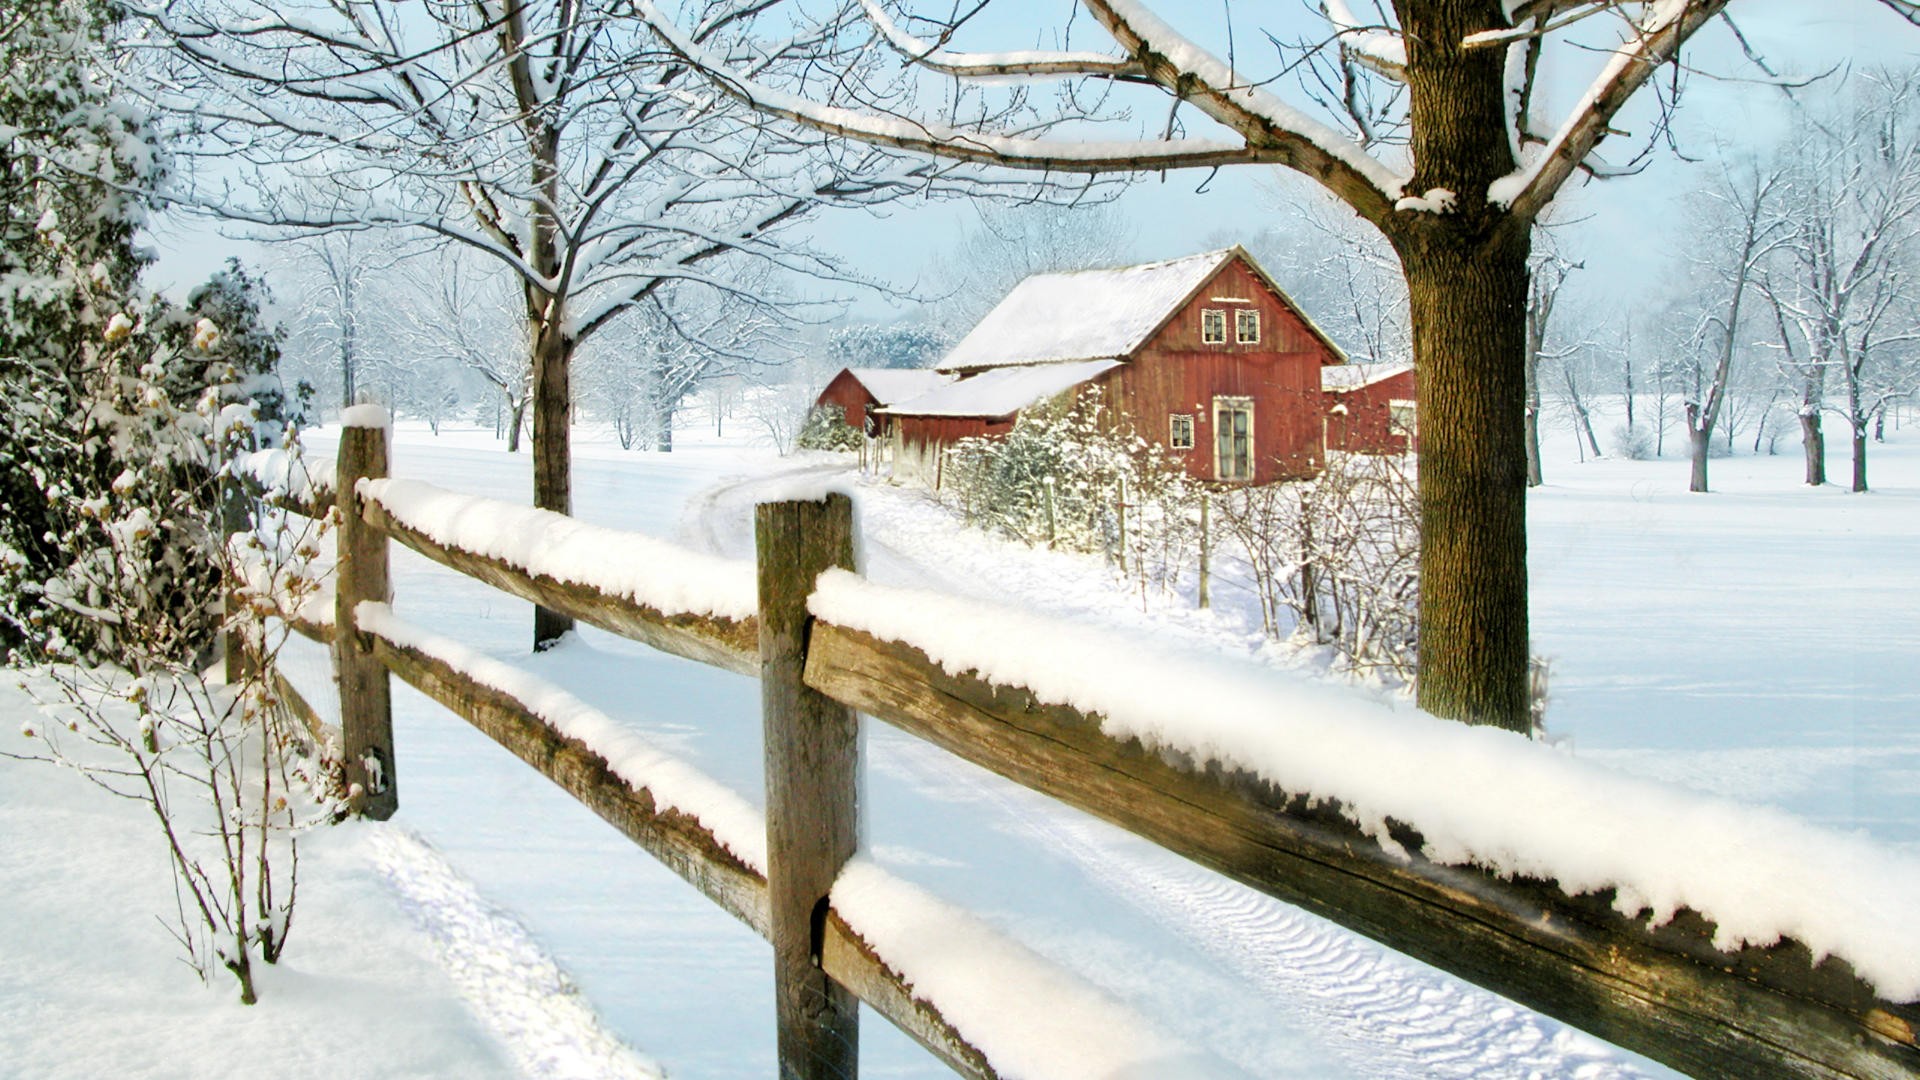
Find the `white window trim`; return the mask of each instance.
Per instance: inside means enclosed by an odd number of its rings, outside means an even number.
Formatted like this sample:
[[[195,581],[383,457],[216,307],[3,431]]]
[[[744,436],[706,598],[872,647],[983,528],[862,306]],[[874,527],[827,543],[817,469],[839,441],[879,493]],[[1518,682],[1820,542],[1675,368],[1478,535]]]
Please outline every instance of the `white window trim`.
[[[1169,414],[1169,434],[1168,445],[1170,449],[1181,450],[1194,450],[1197,434],[1197,428],[1192,414]],[[1183,445],[1179,438],[1179,423],[1183,419],[1186,423],[1186,440]]]
[[[1261,337],[1260,312],[1252,307],[1235,310],[1234,326],[1235,340],[1237,344],[1258,344]],[[1243,336],[1241,330],[1250,321],[1252,331],[1251,335]]]
[[[1388,403],[1389,415],[1389,434],[1399,434],[1417,438],[1418,430],[1418,413],[1417,402],[1409,399],[1390,399]],[[1411,424],[1400,422],[1396,414],[1403,410],[1413,418]]]
[[[1212,417],[1213,429],[1212,438],[1215,479],[1224,482],[1252,482],[1256,473],[1257,451],[1254,398],[1245,396],[1215,396],[1213,400]],[[1247,437],[1246,475],[1241,477],[1230,477],[1223,475],[1220,434],[1220,412],[1223,407],[1245,410],[1248,418]]]
[[[1201,313],[1201,343],[1206,344],[1227,344],[1227,310],[1220,308],[1202,308]],[[1209,319],[1218,317],[1219,331],[1217,337],[1209,335]]]

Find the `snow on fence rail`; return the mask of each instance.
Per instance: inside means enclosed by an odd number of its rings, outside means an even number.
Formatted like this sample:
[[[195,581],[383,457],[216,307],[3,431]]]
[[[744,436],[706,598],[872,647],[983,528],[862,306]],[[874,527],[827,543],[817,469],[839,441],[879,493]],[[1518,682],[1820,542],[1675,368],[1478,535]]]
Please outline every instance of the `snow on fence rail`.
[[[622,766],[618,742],[563,718],[579,712],[531,682],[489,677],[485,662],[397,623],[378,595],[343,593],[338,607],[358,632],[341,636],[308,615],[290,624],[349,653],[354,647],[472,721],[776,944],[782,1056],[804,1075],[841,1075],[808,1055],[848,1043],[849,1003],[807,1013],[788,991],[818,971],[832,984],[800,991],[857,995],[966,1076],[1053,1075],[995,1020],[925,999],[939,979],[900,970],[854,926],[887,927],[878,897],[917,903],[854,856],[851,713],[856,708],[1245,883],[1590,1032],[1699,1076],[1908,1078],[1920,1074],[1920,923],[1907,917],[1920,880],[1914,859],[1782,815],[1612,774],[1513,736],[1391,711],[1220,660],[1172,661],[1122,637],[971,603],[877,586],[852,574],[848,501],[772,503],[759,508],[758,604],[743,601],[750,568],[534,511],[385,478],[348,445],[384,440],[383,428],[346,431],[338,474],[351,484],[318,483],[283,504],[338,505],[345,534],[360,526],[520,597],[685,657],[763,677],[770,729],[769,845],[755,849],[738,814],[687,809],[717,803],[657,792]],[[826,847],[802,855],[795,832],[827,836]],[[367,754],[345,722],[345,764]],[[945,918],[936,903],[899,918]],[[1219,708],[1192,705],[1196,686]]]

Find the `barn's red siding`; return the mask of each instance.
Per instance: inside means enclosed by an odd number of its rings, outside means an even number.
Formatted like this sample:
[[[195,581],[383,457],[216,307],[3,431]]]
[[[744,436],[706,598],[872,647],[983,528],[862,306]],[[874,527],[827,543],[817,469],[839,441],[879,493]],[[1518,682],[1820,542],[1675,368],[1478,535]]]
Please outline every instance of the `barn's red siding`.
[[[1319,367],[1340,360],[1250,267],[1238,259],[1228,262],[1126,364],[1103,380],[1118,411],[1130,417],[1137,434],[1163,446],[1169,445],[1171,416],[1190,415],[1194,418],[1194,448],[1170,451],[1185,461],[1188,473],[1199,480],[1215,479],[1214,398],[1244,397],[1253,399],[1254,484],[1315,476],[1322,467],[1322,410]],[[1203,343],[1200,313],[1206,308],[1226,311],[1226,343]],[[1249,344],[1237,343],[1234,311],[1249,308],[1260,313],[1260,341]]]
[[[877,400],[850,370],[844,369],[826,386],[815,402],[817,406],[837,405],[842,411],[847,423],[857,431],[864,431],[869,410],[878,404]],[[875,415],[876,422],[883,420],[883,416]],[[884,429],[876,426],[876,432]]]
[[[1394,401],[1417,401],[1417,383],[1414,371],[1410,369],[1371,384],[1345,391],[1327,391],[1325,395],[1326,418],[1326,445],[1329,450],[1371,454],[1396,454],[1418,449],[1416,436],[1411,447],[1407,435],[1392,431],[1389,404]],[[1336,411],[1336,406],[1345,405],[1344,413]]]

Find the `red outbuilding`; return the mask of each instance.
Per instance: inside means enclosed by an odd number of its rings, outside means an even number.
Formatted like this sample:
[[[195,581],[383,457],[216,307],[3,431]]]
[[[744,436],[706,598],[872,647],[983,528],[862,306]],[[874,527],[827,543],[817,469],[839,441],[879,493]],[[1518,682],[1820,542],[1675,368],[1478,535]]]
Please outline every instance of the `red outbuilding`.
[[[1167,448],[1197,480],[1262,483],[1313,476],[1322,468],[1325,431],[1321,370],[1347,362],[1342,352],[1287,296],[1243,248],[1235,247],[1184,258],[1123,268],[1036,275],[1022,282],[948,353],[936,370],[958,377],[950,384],[884,408],[894,421],[896,471],[935,480],[941,452],[962,437],[1005,433],[1023,408],[1087,386],[1099,386],[1116,414],[1127,417],[1138,434]]]
[[[1407,364],[1372,363],[1325,367],[1321,373],[1326,409],[1326,446],[1327,450],[1372,454],[1394,454],[1417,451],[1417,386],[1414,366]]]
[[[951,375],[924,369],[844,368],[828,383],[816,400],[815,405],[837,407],[847,423],[855,429],[877,437],[887,435],[887,418],[879,410],[891,404],[918,396],[953,381]]]

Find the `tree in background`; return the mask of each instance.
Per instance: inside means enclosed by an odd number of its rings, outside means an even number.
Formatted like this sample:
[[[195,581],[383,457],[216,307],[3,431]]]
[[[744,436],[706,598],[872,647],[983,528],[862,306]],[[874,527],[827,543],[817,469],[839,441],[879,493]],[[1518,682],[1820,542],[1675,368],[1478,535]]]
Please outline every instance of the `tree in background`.
[[[965,335],[1020,282],[1036,274],[1118,266],[1131,261],[1132,230],[1113,206],[1102,203],[1063,204],[1032,202],[1012,204],[979,204],[977,210],[979,221],[939,263],[933,324],[939,334],[952,341]]]
[[[756,79],[757,56],[778,55],[790,37],[717,48],[647,0],[636,4],[674,52],[710,76],[710,85],[765,114],[864,144],[908,149],[951,160],[1058,174],[1126,173],[1248,164],[1281,165],[1307,176],[1381,232],[1394,249],[1409,288],[1411,333],[1422,395],[1420,706],[1438,715],[1529,730],[1524,445],[1525,314],[1532,224],[1576,172],[1607,173],[1616,167],[1593,156],[1620,111],[1729,0],[1618,3],[1613,0],[1400,0],[1362,19],[1342,0],[1321,4],[1324,23],[1283,54],[1270,79],[1185,37],[1138,0],[1082,0],[1109,49],[967,53],[946,47],[979,5],[957,15],[925,15],[908,4],[868,2],[839,22],[844,38],[823,54],[823,67],[855,46],[890,47],[908,60],[902,82],[876,84],[869,71],[828,70],[800,95]],[[1107,88],[1128,83],[1158,88],[1171,103],[1147,130],[1116,139],[1110,127],[1059,134],[1070,122],[1123,120]],[[1009,114],[977,104],[990,85],[1011,79],[1018,106],[1035,79],[1068,82],[1062,112]],[[1569,113],[1556,122],[1541,116],[1548,76],[1596,51],[1604,58]],[[1283,100],[1270,84],[1289,71],[1301,77],[1305,104]],[[1920,7],[1908,0],[1881,0],[1903,17],[1920,22]],[[1183,109],[1210,121],[1206,134],[1190,135]],[[738,10],[766,10],[761,0],[738,0]]]
[[[1913,392],[1920,378],[1909,363],[1912,344],[1920,340],[1915,262],[1920,259],[1920,71],[1859,74],[1852,108],[1832,117],[1809,117],[1778,166],[1784,174],[1781,212],[1787,222],[1775,262],[1760,283],[1772,305],[1788,369],[1801,386],[1800,416],[1809,485],[1825,483],[1825,445],[1820,423],[1829,379],[1838,379],[1846,397],[1839,411],[1849,424],[1852,441],[1852,491],[1867,491],[1867,441],[1871,422],[1890,402]]]
[[[933,367],[953,344],[954,339],[931,324],[896,320],[893,324],[857,323],[836,327],[827,338],[826,349],[832,364],[838,367],[867,368],[921,369]]]
[[[157,108],[188,120],[196,151],[248,173],[248,182],[217,193],[176,195],[233,219],[304,229],[396,228],[441,238],[483,254],[514,280],[532,377],[534,504],[570,513],[573,360],[581,345],[622,315],[678,283],[697,282],[745,306],[778,313],[757,290],[764,266],[831,279],[848,278],[834,262],[810,250],[791,226],[823,206],[862,206],[933,182],[943,170],[922,162],[894,163],[884,151],[832,148],[773,129],[691,76],[683,61],[654,47],[620,2],[432,4],[400,10],[383,0],[128,3],[150,30],[161,71],[142,89]],[[691,40],[730,56],[756,12],[690,4]],[[819,46],[830,27],[787,35],[788,45],[753,60],[756,78],[778,81]],[[536,609],[536,648],[566,632],[572,621],[556,611]]]

